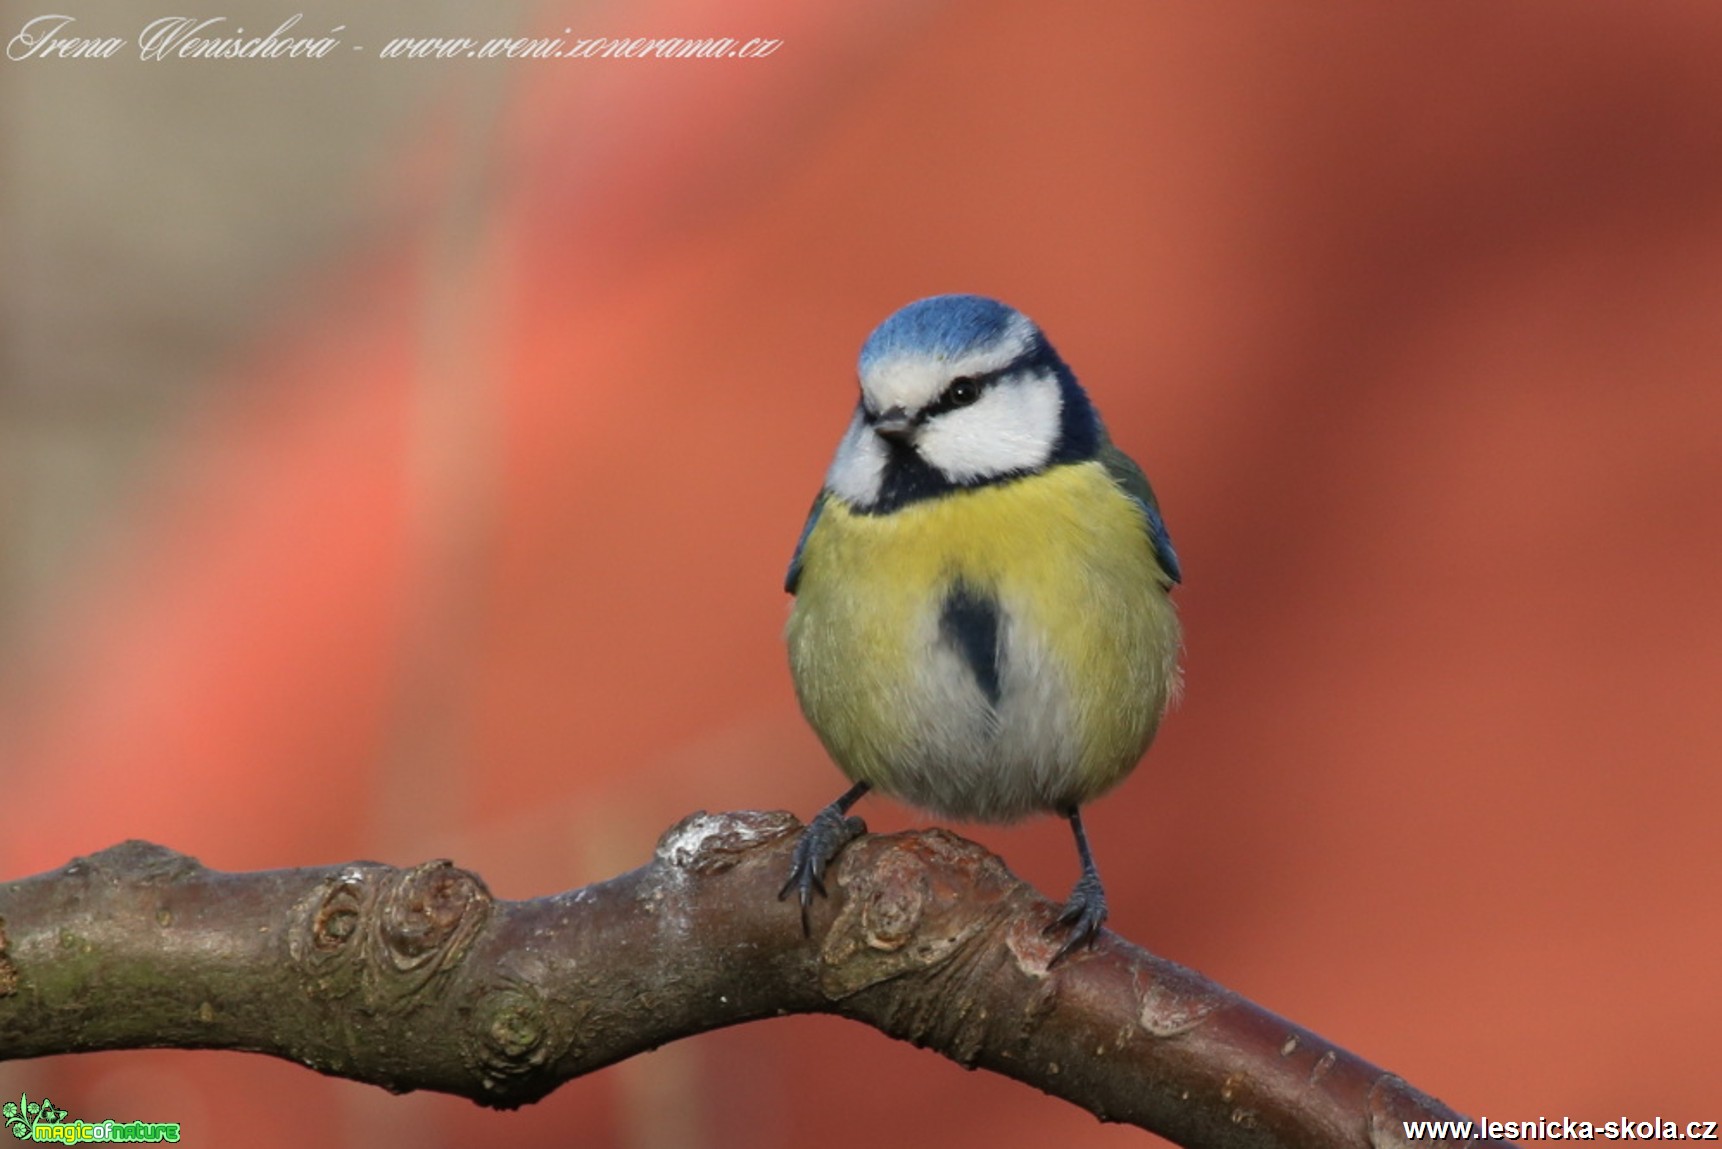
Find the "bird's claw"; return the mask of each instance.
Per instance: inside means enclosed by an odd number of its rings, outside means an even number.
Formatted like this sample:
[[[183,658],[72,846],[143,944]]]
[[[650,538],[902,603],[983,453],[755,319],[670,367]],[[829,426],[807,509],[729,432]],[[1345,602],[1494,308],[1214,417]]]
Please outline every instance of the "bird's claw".
[[[804,829],[794,848],[790,876],[778,894],[779,901],[788,896],[792,890],[798,891],[803,936],[811,937],[810,910],[814,894],[828,896],[823,880],[827,866],[847,844],[866,832],[865,822],[859,816],[848,816],[834,805],[820,811]]]
[[[1096,874],[1085,874],[1077,883],[1068,901],[1059,915],[1043,932],[1050,936],[1063,930],[1067,931],[1064,942],[1048,964],[1049,969],[1057,965],[1078,948],[1093,948],[1109,912],[1104,892]]]

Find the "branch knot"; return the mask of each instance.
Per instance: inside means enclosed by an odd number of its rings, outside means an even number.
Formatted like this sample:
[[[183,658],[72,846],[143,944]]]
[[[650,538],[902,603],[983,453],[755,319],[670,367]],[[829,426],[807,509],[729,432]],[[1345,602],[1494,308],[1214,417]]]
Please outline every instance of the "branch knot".
[[[295,962],[316,976],[316,986],[331,996],[343,996],[358,987],[367,1005],[395,1005],[423,997],[431,983],[458,965],[471,942],[483,929],[495,900],[480,879],[445,860],[435,860],[404,871],[370,862],[347,865],[324,881],[299,907],[288,950]]]

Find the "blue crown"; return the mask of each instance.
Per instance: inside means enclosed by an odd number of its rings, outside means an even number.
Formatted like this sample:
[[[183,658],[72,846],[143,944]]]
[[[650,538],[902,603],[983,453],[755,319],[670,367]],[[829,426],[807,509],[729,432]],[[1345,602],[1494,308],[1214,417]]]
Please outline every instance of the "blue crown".
[[[866,340],[859,355],[858,368],[863,376],[882,361],[905,356],[951,359],[979,349],[1000,338],[1019,315],[1015,309],[990,298],[975,295],[954,294],[929,297],[907,305],[884,320]]]

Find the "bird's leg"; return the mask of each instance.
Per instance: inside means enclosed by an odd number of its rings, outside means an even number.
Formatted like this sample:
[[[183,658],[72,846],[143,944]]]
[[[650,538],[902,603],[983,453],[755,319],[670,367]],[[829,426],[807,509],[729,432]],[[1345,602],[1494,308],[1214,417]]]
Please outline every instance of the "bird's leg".
[[[1101,880],[1094,862],[1078,809],[1072,806],[1065,814],[1073,830],[1081,866],[1081,875],[1060,916],[1047,929],[1048,935],[1068,927],[1068,933],[1065,940],[1049,964],[1049,968],[1059,963],[1074,950],[1082,946],[1092,948],[1109,913]]]
[[[790,876],[778,895],[781,901],[793,890],[798,890],[802,925],[804,936],[811,936],[809,912],[813,894],[826,895],[823,878],[827,865],[850,841],[866,832],[865,824],[860,817],[847,816],[848,810],[871,789],[867,782],[858,782],[844,794],[819,812],[804,829],[794,849]]]

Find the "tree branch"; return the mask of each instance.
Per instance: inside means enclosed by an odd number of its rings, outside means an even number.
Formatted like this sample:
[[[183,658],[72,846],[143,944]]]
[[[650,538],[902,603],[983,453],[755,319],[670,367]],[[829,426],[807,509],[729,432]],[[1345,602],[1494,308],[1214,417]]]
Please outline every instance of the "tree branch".
[[[258,1051],[396,1091],[433,1089],[503,1108],[534,1101],[567,1080],[689,1034],[775,1015],[821,1011],[854,1019],[963,1063],[1007,1074],[1110,1120],[1132,1123],[1189,1146],[1385,1146],[1403,1141],[1402,1120],[1456,1116],[1409,1085],[1186,969],[1106,934],[1097,948],[1046,970],[1056,944],[1041,932],[1057,910],[978,846],[939,830],[857,839],[835,863],[810,941],[802,937],[795,907],[776,898],[798,823],[786,813],[693,814],[667,831],[649,865],[589,887],[521,902],[495,900],[478,877],[440,860],[404,870],[376,863],[240,874],[220,873],[162,847],[129,841],[51,872],[0,885],[0,1059],[148,1046]]]

